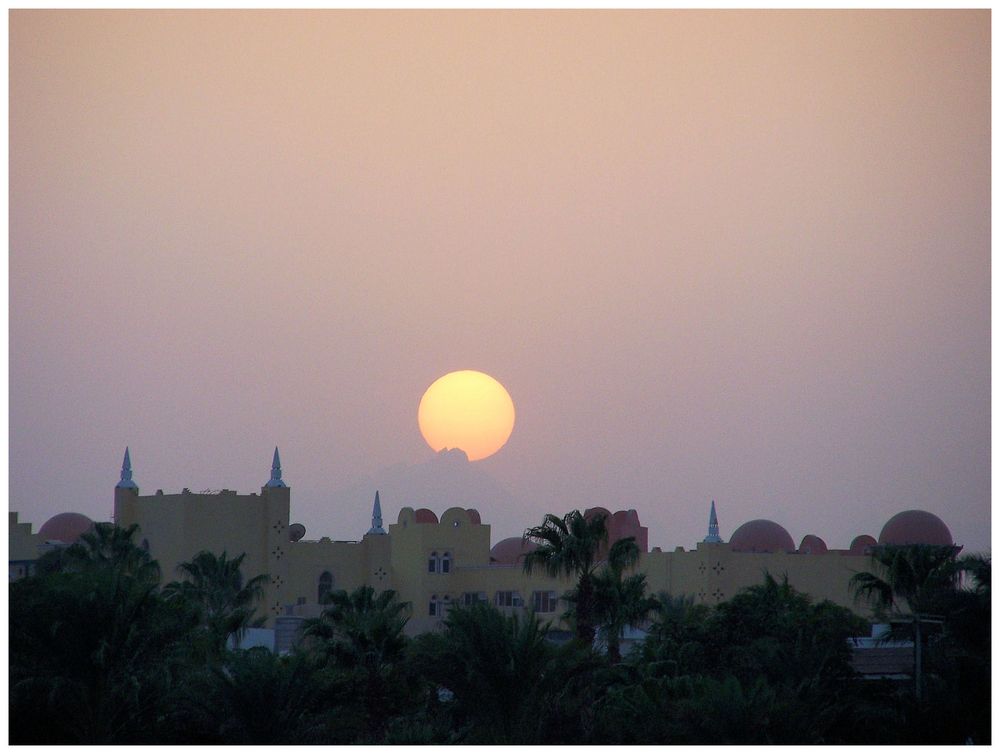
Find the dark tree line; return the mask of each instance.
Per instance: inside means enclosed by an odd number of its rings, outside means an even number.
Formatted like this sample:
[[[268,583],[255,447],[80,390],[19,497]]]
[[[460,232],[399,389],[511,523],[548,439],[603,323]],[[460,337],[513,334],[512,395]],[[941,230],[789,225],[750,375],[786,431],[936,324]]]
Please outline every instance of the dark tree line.
[[[782,580],[771,577],[711,609],[681,597],[647,595],[643,576],[632,572],[638,551],[628,539],[608,547],[606,529],[574,512],[525,532],[541,545],[525,566],[572,576],[576,585],[563,597],[576,638],[558,645],[549,638],[548,626],[530,613],[511,616],[485,604],[451,608],[440,632],[406,637],[407,608],[390,589],[377,594],[371,587],[331,593],[321,617],[305,623],[298,648],[282,657],[260,648],[240,649],[232,640],[250,626],[262,578],[243,579],[240,558],[202,553],[181,568],[183,578],[160,587],[159,566],[131,541],[135,531],[100,525],[77,544],[42,557],[35,576],[10,585],[10,726],[12,743],[198,743],[239,744],[312,743],[626,744],[675,743],[985,743],[990,741],[990,561],[922,547],[878,549],[871,572],[854,580],[859,595],[873,598],[898,635],[920,640],[921,682],[866,681],[853,674],[849,638],[868,634],[869,624],[850,611],[827,601],[815,603]],[[625,627],[642,624],[648,636],[628,652],[620,644]]]

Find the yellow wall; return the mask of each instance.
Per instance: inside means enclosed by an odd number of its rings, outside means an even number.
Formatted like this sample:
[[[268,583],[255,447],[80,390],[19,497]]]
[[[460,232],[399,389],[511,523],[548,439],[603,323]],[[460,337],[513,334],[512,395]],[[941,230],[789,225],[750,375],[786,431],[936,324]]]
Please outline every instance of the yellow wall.
[[[319,615],[322,609],[317,600],[320,575],[326,570],[334,576],[332,588],[350,591],[366,583],[379,591],[395,589],[400,600],[411,603],[411,618],[406,631],[411,634],[440,627],[441,616],[428,614],[432,597],[461,604],[465,593],[482,593],[491,605],[498,590],[518,592],[527,611],[535,591],[551,591],[560,596],[574,586],[568,578],[550,578],[540,571],[527,576],[520,565],[490,564],[490,525],[475,523],[465,509],[451,508],[442,513],[439,523],[417,523],[413,509],[404,507],[385,535],[365,535],[361,541],[304,540],[291,543],[288,532],[290,489],[264,487],[260,494],[241,495],[228,491],[216,494],[162,494],[142,496],[131,490],[115,489],[115,514],[118,525],[139,524],[138,544],[148,541],[150,553],[160,563],[164,582],[180,578],[176,567],[202,550],[236,556],[244,552],[243,577],[268,574],[266,595],[258,610],[272,627],[274,618],[285,613],[307,617]],[[818,600],[827,599],[865,614],[871,611],[854,603],[847,583],[853,574],[871,568],[870,558],[833,551],[822,555],[743,553],[733,552],[727,543],[699,543],[695,550],[643,553],[636,568],[646,574],[650,594],[692,595],[697,603],[712,605],[729,598],[745,587],[760,584],[766,571],[779,579],[786,574],[792,586]],[[28,524],[18,523],[16,512],[10,518],[11,559],[38,551]],[[430,554],[451,557],[450,573],[428,572]],[[566,606],[561,602],[554,611],[538,616],[565,629],[559,618]]]
[[[119,526],[139,525],[136,543],[148,542],[150,555],[160,563],[163,582],[180,579],[179,564],[190,560],[202,550],[234,557],[245,554],[241,570],[246,579],[266,573],[265,595],[258,612],[266,617],[269,625],[289,601],[290,558],[290,543],[288,538],[289,494],[288,488],[263,488],[260,494],[239,495],[230,491],[213,494],[182,493],[141,496],[130,490],[115,488],[115,521]]]

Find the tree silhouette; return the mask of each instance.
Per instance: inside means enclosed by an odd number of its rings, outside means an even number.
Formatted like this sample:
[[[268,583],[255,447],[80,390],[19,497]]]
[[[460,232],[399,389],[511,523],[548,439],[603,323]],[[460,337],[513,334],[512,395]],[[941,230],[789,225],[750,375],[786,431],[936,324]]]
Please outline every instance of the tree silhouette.
[[[255,605],[263,594],[266,575],[258,575],[245,581],[240,568],[246,554],[242,554],[235,558],[228,558],[225,551],[218,556],[206,551],[201,551],[191,561],[179,564],[178,569],[184,576],[184,580],[171,582],[164,587],[163,594],[167,600],[183,600],[195,607],[200,617],[200,622],[207,639],[207,646],[210,654],[215,657],[221,656],[229,637],[233,635],[236,647],[248,627],[263,624],[264,618],[254,619]]]
[[[525,573],[529,574],[540,567],[551,577],[576,577],[577,581],[573,599],[577,638],[588,647],[592,645],[595,637],[594,594],[594,579],[599,549],[608,539],[605,514],[597,514],[588,520],[577,509],[560,518],[548,513],[540,526],[528,528],[522,538],[537,543],[538,547],[525,555],[523,566]]]

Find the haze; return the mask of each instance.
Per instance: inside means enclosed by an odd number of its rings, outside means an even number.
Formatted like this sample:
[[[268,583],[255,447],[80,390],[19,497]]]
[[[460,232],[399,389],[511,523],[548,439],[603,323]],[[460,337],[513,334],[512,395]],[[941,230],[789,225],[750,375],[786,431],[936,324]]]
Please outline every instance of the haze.
[[[10,507],[36,526],[65,509],[107,521],[126,443],[142,490],[260,489],[279,445],[293,512],[315,538],[358,539],[369,526],[373,480],[436,461],[417,429],[416,409],[424,389],[447,371],[475,368],[499,379],[514,398],[518,422],[506,447],[474,469],[510,494],[507,504],[476,505],[498,541],[559,512],[596,505],[637,509],[653,546],[692,548],[705,534],[710,499],[717,502],[723,538],[748,518],[776,519],[798,540],[812,532],[839,548],[908,507],[939,514],[968,553],[990,547],[990,11],[294,12],[83,12],[14,10],[10,17]],[[387,525],[409,500],[381,497]]]

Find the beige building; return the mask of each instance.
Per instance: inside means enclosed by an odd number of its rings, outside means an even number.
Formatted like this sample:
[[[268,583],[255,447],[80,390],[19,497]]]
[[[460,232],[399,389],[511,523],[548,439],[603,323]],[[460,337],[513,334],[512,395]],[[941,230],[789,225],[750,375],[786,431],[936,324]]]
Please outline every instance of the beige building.
[[[202,550],[244,556],[244,576],[269,575],[261,610],[270,628],[320,614],[323,595],[334,589],[350,590],[367,583],[379,591],[392,588],[412,606],[408,632],[413,634],[436,628],[450,604],[488,601],[507,613],[530,610],[557,621],[564,609],[557,599],[572,586],[568,580],[523,573],[522,556],[531,546],[514,537],[491,545],[490,527],[474,509],[451,508],[438,515],[427,509],[403,508],[387,532],[382,525],[379,497],[375,494],[371,529],[359,540],[305,539],[305,528],[290,517],[290,490],[283,480],[276,448],[270,478],[258,493],[217,492],[141,495],[133,479],[128,450],[114,497],[115,522],[122,526],[139,525],[138,542],[160,563],[164,580],[178,579],[177,566]],[[713,502],[706,539],[691,550],[648,550],[648,533],[634,510],[612,512],[599,508],[589,509],[584,515],[606,514],[611,542],[623,536],[634,536],[642,551],[637,569],[646,574],[650,592],[692,596],[697,603],[715,604],[760,581],[766,571],[777,577],[785,575],[797,590],[857,610],[847,582],[855,572],[871,569],[868,553],[876,538],[859,535],[848,550],[831,550],[815,535],[805,536],[797,548],[788,533],[777,523],[757,519],[738,527],[728,541],[721,540]],[[36,535],[14,513],[10,513],[10,579],[24,576],[41,548],[63,545],[85,531],[91,521],[80,514],[61,514],[48,521]],[[891,518],[877,542],[951,544],[951,534],[939,518],[922,511],[906,511]]]

